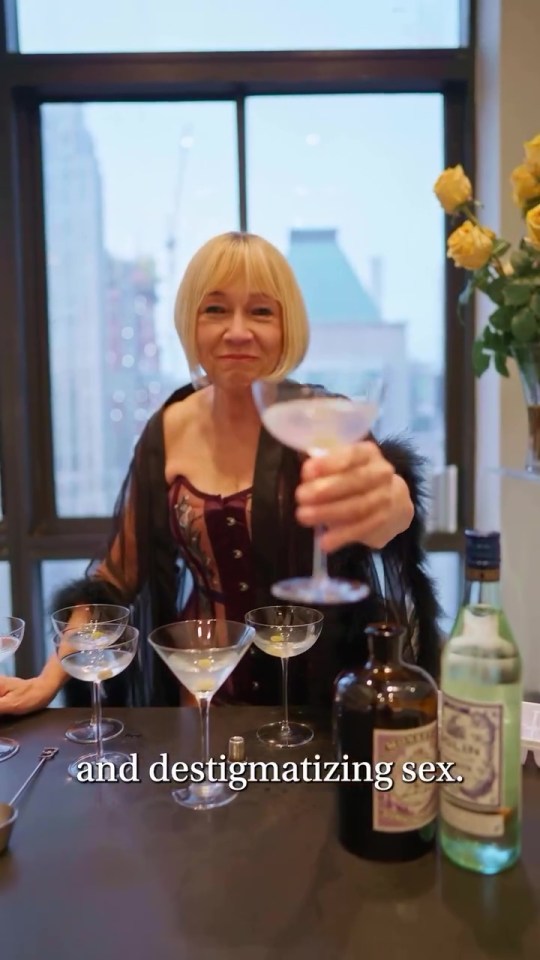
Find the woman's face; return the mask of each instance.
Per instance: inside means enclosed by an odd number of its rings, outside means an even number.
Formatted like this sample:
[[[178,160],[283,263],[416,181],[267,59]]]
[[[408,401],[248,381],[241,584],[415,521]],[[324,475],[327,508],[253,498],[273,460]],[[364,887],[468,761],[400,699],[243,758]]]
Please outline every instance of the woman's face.
[[[270,296],[247,289],[241,282],[207,293],[200,306],[197,319],[196,340],[199,362],[215,385],[231,389],[236,389],[248,386],[256,380],[273,372],[281,358],[283,345],[283,332],[282,311],[279,303]]]

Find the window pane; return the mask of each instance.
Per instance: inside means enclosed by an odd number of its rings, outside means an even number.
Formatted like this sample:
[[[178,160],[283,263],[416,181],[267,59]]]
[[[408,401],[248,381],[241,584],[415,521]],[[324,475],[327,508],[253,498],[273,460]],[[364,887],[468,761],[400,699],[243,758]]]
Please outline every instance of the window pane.
[[[272,240],[288,257],[302,289],[311,323],[311,343],[308,355],[298,372],[298,377],[349,394],[359,390],[366,377],[382,372],[388,388],[380,422],[380,435],[411,432],[420,451],[436,465],[444,464],[444,266],[443,213],[433,200],[432,185],[443,164],[443,99],[438,95],[348,95],[249,99],[247,115],[248,147],[248,208],[250,229]]]
[[[0,561],[0,615],[9,616],[13,616],[11,594],[10,563],[6,561]],[[13,655],[0,662],[0,674],[14,676],[15,660],[15,656]]]
[[[48,659],[55,651],[55,646],[53,640],[53,632],[50,614],[54,594],[57,590],[71,581],[83,576],[89,564],[88,560],[73,559],[69,560],[54,560],[46,561],[41,564],[42,588],[42,612],[44,628],[43,633],[45,641],[44,659]],[[64,694],[62,689],[50,703],[49,707],[61,707],[65,706]]]
[[[42,607],[46,648],[46,658],[55,650],[50,615],[52,611],[51,606],[55,592],[60,588],[66,585],[71,581],[83,577],[90,561],[81,559],[51,560],[42,562],[41,566],[42,586]]]
[[[235,106],[231,103],[200,102],[185,104],[49,104],[42,107],[46,229],[55,475],[58,514],[65,516],[97,515],[110,513],[136,440],[150,413],[188,376],[173,322],[173,305],[179,279],[190,256],[209,237],[224,230],[239,229]]]
[[[439,603],[443,611],[439,624],[442,631],[447,635],[451,630],[461,602],[462,576],[460,554],[453,552],[428,552],[428,572],[433,578],[438,595]]]
[[[241,0],[225,3],[221,0],[126,0],[95,0],[91,3],[75,3],[71,0],[18,0],[20,50],[26,53],[55,52],[204,51],[291,49],[410,48],[456,47],[460,42],[460,0],[380,0],[376,3],[361,3],[356,0],[336,0],[332,5],[325,0],[275,0],[271,5],[266,1]]]

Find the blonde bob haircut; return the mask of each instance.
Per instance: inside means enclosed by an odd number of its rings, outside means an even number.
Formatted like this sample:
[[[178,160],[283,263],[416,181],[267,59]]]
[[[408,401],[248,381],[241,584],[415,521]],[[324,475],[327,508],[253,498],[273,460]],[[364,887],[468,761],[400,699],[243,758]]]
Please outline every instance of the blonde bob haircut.
[[[270,296],[280,304],[283,324],[283,352],[278,364],[267,380],[278,380],[284,378],[301,363],[309,346],[309,327],[304,300],[293,272],[285,257],[270,243],[258,235],[230,231],[212,238],[198,250],[188,264],[177,293],[174,314],[175,326],[191,370],[199,363],[196,342],[197,319],[202,301],[210,292],[223,289],[234,282],[244,282],[249,291]]]

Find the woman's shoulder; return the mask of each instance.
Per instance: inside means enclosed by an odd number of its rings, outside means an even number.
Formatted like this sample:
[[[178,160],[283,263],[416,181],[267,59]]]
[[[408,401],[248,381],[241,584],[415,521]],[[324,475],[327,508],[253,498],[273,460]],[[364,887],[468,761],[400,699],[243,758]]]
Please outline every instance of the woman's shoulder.
[[[177,428],[179,424],[189,416],[189,410],[195,398],[193,386],[189,385],[180,388],[173,392],[150,417],[141,433],[137,445],[138,451],[145,453],[153,449],[162,450],[166,444],[169,434]]]
[[[165,446],[168,450],[178,439],[182,437],[188,427],[193,426],[199,416],[201,405],[201,392],[192,392],[187,395],[172,395],[169,402],[164,405],[161,411],[161,422]]]

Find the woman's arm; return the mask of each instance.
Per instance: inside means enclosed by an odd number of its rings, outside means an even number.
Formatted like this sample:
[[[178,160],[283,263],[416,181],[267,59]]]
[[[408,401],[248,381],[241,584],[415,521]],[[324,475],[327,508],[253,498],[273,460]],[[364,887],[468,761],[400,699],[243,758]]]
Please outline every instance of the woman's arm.
[[[396,536],[408,529],[414,517],[415,508],[406,478],[399,474],[390,458],[386,456],[383,447],[370,440],[338,448],[323,457],[308,458],[302,466],[301,483],[297,489],[297,519],[301,524],[324,527],[326,531],[321,539],[321,546],[327,552],[333,552],[345,546],[360,543],[374,550],[381,550]]]
[[[55,593],[51,605],[51,611],[79,605],[100,604],[117,604],[129,607],[134,601],[139,589],[141,573],[137,556],[136,541],[137,520],[135,507],[137,484],[137,455],[133,461],[118,501],[113,522],[113,529],[105,555],[88,575],[64,585]],[[38,676],[28,679],[13,677],[0,677],[0,714],[25,714],[44,708],[58,693],[69,678],[63,669],[57,656],[54,652],[49,658]],[[69,625],[76,625],[73,618]]]

